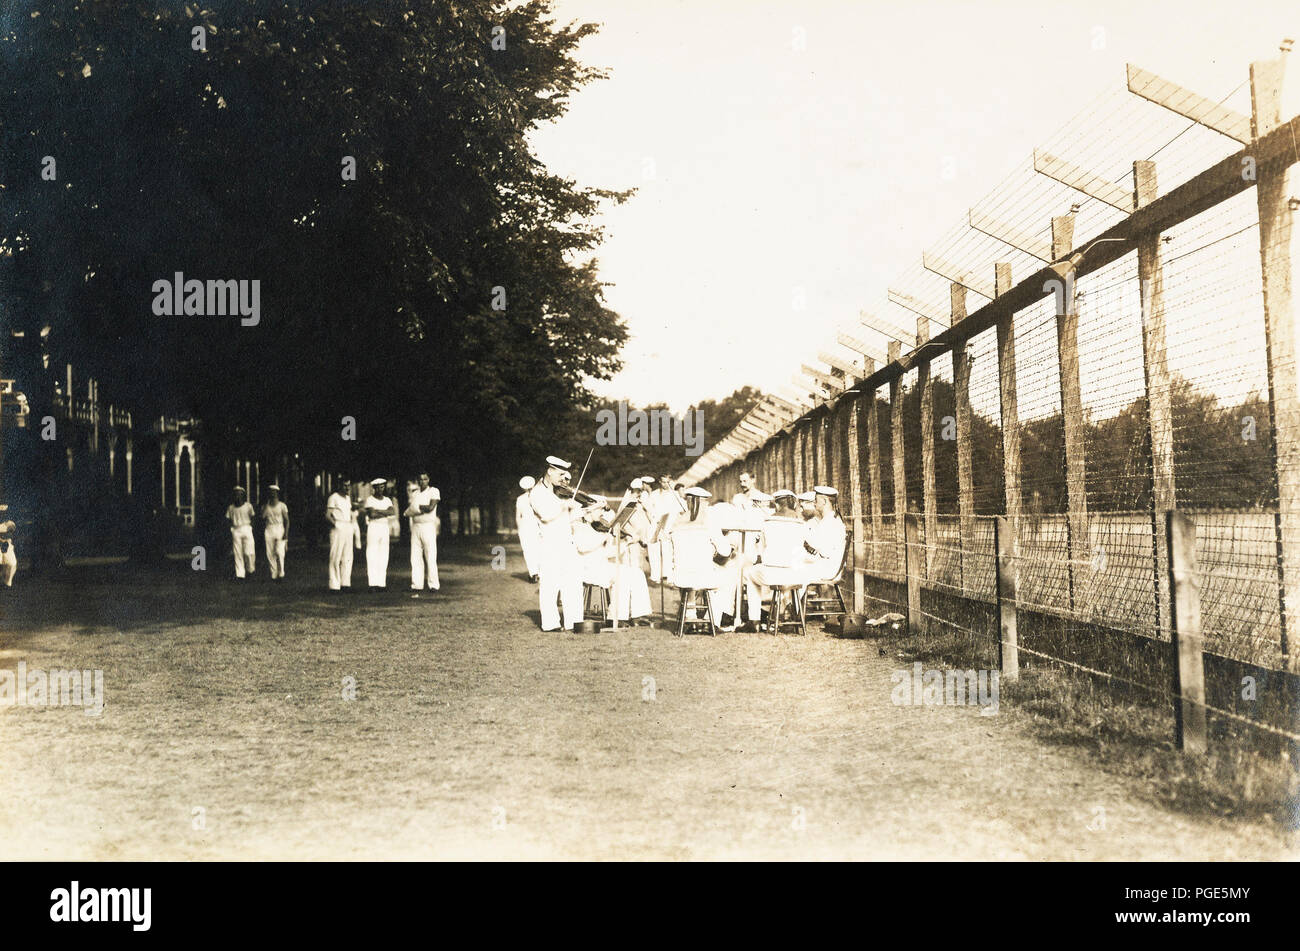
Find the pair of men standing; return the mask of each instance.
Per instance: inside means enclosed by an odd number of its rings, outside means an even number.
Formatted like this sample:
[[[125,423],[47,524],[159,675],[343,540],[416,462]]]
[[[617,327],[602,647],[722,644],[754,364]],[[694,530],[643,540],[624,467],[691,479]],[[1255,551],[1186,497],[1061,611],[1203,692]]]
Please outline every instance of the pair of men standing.
[[[256,557],[252,523],[255,514],[243,487],[235,486],[233,503],[228,506],[225,516],[230,527],[236,579],[244,579],[255,572]],[[263,506],[260,514],[264,524],[264,542],[272,581],[283,581],[290,519],[287,507],[279,498],[279,485],[271,484],[268,488],[268,500]]]
[[[439,590],[440,584],[437,566],[437,506],[440,499],[440,491],[430,485],[428,473],[420,473],[418,487],[410,492],[404,515],[412,520],[411,542],[412,596],[417,598],[427,583],[428,590]],[[376,479],[371,481],[371,494],[361,503],[360,512],[366,519],[366,555],[368,587],[372,590],[385,590],[393,523],[397,513],[395,501],[387,495],[387,479]],[[331,524],[329,588],[335,591],[351,587],[353,548],[361,549],[361,533],[345,477],[340,476],[339,485],[327,501],[327,518]]]

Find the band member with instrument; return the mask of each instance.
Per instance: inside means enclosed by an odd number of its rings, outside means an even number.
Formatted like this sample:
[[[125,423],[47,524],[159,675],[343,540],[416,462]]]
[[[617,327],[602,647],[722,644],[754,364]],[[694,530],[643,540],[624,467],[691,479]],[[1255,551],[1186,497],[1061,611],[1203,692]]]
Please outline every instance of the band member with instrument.
[[[688,507],[687,518],[677,523],[670,536],[674,559],[673,574],[675,585],[711,591],[713,623],[721,627],[724,610],[730,602],[725,598],[726,572],[720,567],[733,555],[733,548],[711,516],[705,503],[712,495],[698,486],[684,490]],[[699,551],[709,555],[708,560],[693,561],[690,553]]]
[[[579,500],[579,490],[567,487],[566,477],[571,469],[571,463],[554,456],[548,456],[546,474],[528,493],[529,501],[538,522],[540,531],[539,564],[539,602],[542,631],[560,631],[562,608],[564,629],[571,630],[583,617],[581,565],[574,537],[573,522],[581,518],[583,505]],[[594,497],[586,495],[591,505],[597,504]]]
[[[761,603],[770,593],[771,585],[796,585],[800,577],[797,567],[803,560],[803,544],[807,536],[807,525],[797,509],[798,499],[788,488],[773,493],[774,513],[763,524],[762,551],[755,564],[745,569],[743,576],[746,593],[746,624],[742,627],[743,631],[754,632],[761,615]]]

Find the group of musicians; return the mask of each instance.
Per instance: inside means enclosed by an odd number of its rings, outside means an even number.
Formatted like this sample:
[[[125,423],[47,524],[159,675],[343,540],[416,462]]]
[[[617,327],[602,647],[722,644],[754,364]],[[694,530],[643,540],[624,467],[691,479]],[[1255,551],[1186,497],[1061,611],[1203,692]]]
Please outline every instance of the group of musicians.
[[[842,569],[847,533],[837,510],[838,492],[825,485],[799,495],[786,488],[767,495],[747,472],[740,477],[740,491],[729,501],[710,502],[711,494],[699,487],[687,487],[668,476],[634,478],[618,503],[572,486],[571,463],[550,455],[540,481],[526,475],[519,483],[523,493],[516,501],[516,519],[528,574],[538,585],[542,630],[572,629],[584,619],[584,584],[607,591],[606,618],[615,622],[642,625],[653,623],[646,569],[652,582],[709,591],[713,623],[722,630],[756,630],[762,618],[762,605],[773,587],[792,588],[800,598],[808,585],[835,581]]]

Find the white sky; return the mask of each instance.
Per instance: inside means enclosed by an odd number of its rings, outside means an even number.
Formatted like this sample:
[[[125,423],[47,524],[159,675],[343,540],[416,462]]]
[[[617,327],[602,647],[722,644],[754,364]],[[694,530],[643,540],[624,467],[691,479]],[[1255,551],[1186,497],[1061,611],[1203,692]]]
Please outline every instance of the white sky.
[[[556,18],[605,24],[580,50],[584,62],[610,69],[610,78],[579,92],[567,117],[533,136],[538,153],[553,171],[592,186],[640,189],[628,203],[605,214],[607,240],[599,255],[609,303],[630,326],[622,373],[597,391],[641,404],[666,400],[675,410],[748,384],[775,391],[865,307],[881,312],[887,286],[1014,168],[1101,92],[1124,86],[1126,61],[1219,100],[1246,79],[1250,60],[1274,57],[1283,36],[1300,37],[1300,4],[1270,0],[1245,4],[1103,0],[1070,4],[1001,0],[978,3],[924,0],[902,3],[823,0],[555,0]],[[1292,62],[1285,115],[1295,115],[1300,64]],[[794,309],[801,289],[806,309]]]

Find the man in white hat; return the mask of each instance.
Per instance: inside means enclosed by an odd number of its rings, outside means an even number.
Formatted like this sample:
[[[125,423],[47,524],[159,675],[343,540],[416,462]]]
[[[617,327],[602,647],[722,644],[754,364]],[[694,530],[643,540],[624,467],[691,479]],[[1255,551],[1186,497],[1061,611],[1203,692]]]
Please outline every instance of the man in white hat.
[[[16,573],[17,561],[14,543],[14,535],[16,531],[16,523],[11,520],[0,521],[0,585],[7,588],[12,587],[13,579]]]
[[[574,537],[573,522],[581,517],[581,507],[574,500],[557,497],[555,487],[566,483],[566,475],[571,468],[571,463],[554,456],[548,456],[545,476],[528,491],[529,502],[539,525],[539,602],[542,631],[558,631],[561,626],[560,611],[557,607],[557,598],[563,611],[563,628],[570,630],[583,618],[581,565]]]
[[[816,516],[816,495],[815,491],[806,491],[796,496],[797,500],[800,504],[799,508],[801,516],[806,522],[812,519]]]
[[[415,598],[425,585],[426,575],[428,590],[437,591],[440,586],[437,564],[437,507],[440,500],[440,491],[431,485],[428,473],[420,473],[418,477],[418,487],[408,495],[409,503],[405,514],[411,518],[411,550],[410,559],[412,574],[411,587]]]
[[[268,499],[262,507],[261,515],[264,525],[264,541],[272,581],[282,581],[284,577],[284,567],[289,525],[289,513],[286,505],[280,498],[280,486],[271,483],[268,487]]]
[[[371,481],[372,494],[364,500],[362,511],[366,518],[366,553],[368,585],[371,590],[384,590],[386,586],[386,574],[388,565],[391,534],[391,519],[396,513],[397,509],[391,498],[387,497],[387,481],[381,477]]]
[[[328,585],[330,591],[351,590],[351,579],[353,564],[353,550],[361,548],[360,530],[348,490],[349,484],[345,476],[340,474],[333,490],[327,501],[326,517],[330,524],[329,579]]]
[[[540,527],[529,500],[529,492],[536,484],[536,480],[531,476],[525,476],[519,480],[519,486],[524,493],[517,497],[515,509],[517,530],[527,572],[531,582],[536,583],[538,579],[539,550],[541,543]]]
[[[800,569],[807,583],[832,581],[838,573],[845,553],[847,540],[846,528],[836,509],[838,493],[833,487],[815,486],[814,491],[815,516],[807,524],[807,535],[804,544],[804,559]]]
[[[244,579],[255,572],[255,548],[252,524],[254,513],[252,505],[248,503],[245,489],[240,486],[235,486],[233,503],[226,510],[225,517],[230,527],[235,571],[235,578]]]
[[[674,557],[673,572],[674,583],[680,588],[711,591],[712,622],[721,627],[722,616],[730,606],[730,591],[727,571],[716,563],[716,559],[731,558],[733,547],[716,523],[705,504],[712,494],[698,486],[684,490],[688,510],[685,519],[677,522],[670,536],[670,542]]]
[[[780,489],[773,493],[774,513],[763,522],[762,551],[756,563],[746,567],[743,573],[746,595],[746,624],[742,630],[753,633],[761,615],[761,605],[773,586],[797,585],[803,577],[803,567],[807,553],[802,549],[809,530],[797,507],[799,500],[789,489]]]

